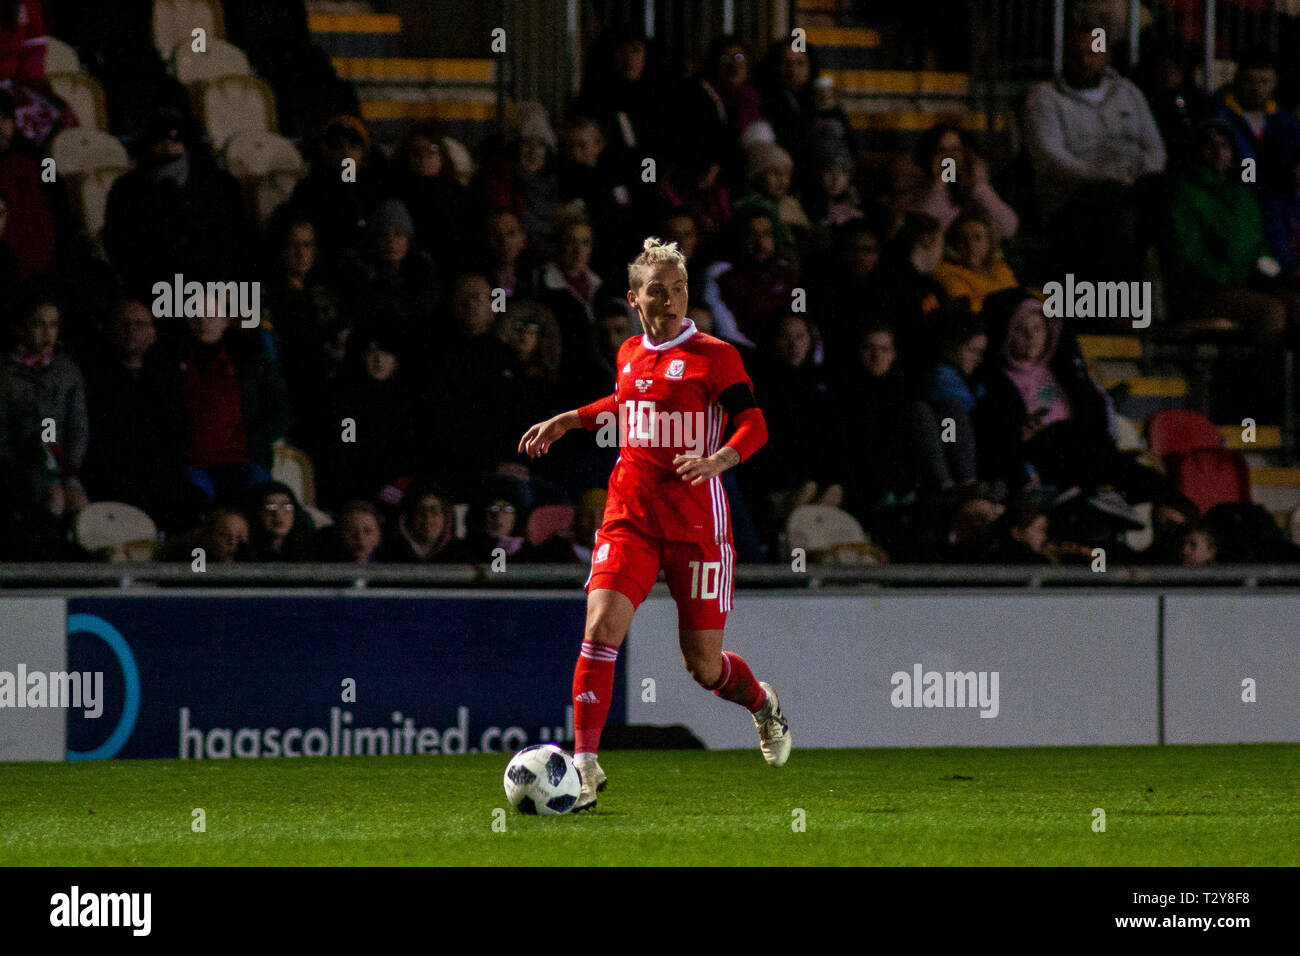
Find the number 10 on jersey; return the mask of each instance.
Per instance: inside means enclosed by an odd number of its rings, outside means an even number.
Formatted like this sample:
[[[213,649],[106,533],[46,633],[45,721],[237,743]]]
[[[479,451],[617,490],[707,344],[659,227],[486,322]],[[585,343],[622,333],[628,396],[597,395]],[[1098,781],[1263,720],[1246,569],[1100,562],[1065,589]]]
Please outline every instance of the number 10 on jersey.
[[[690,561],[689,565],[691,572],[691,599],[712,599],[718,596],[719,583],[721,575],[721,562],[708,562]]]

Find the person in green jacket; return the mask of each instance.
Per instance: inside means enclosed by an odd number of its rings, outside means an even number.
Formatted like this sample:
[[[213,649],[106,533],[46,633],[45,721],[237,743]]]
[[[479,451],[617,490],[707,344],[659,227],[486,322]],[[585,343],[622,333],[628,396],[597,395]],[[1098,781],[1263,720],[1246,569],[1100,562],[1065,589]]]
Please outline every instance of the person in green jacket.
[[[1269,339],[1300,323],[1300,295],[1284,287],[1277,277],[1281,267],[1271,255],[1257,203],[1242,180],[1244,169],[1236,161],[1231,128],[1221,121],[1211,120],[1199,125],[1192,139],[1193,156],[1172,187],[1167,284],[1169,302],[1176,321],[1224,317],[1251,329]]]

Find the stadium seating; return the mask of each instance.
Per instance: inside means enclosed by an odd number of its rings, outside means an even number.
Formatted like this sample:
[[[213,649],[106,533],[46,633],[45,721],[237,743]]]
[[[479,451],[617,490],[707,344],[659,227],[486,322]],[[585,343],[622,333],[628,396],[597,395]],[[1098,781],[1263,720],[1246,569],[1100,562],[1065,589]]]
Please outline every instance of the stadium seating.
[[[275,133],[255,132],[241,132],[230,138],[224,151],[224,158],[227,169],[242,184],[247,212],[259,223],[266,222],[275,208],[289,199],[298,182],[306,175],[307,167],[301,155],[291,141]]]
[[[206,52],[200,53],[194,52],[191,43],[183,39],[174,49],[171,59],[177,80],[188,87],[226,75],[252,75],[252,70],[247,57],[239,48],[223,40],[208,40]]]
[[[304,506],[316,506],[315,474],[314,465],[309,455],[301,449],[284,443],[275,444],[273,451],[272,478],[291,488],[298,499]]]
[[[1152,452],[1164,456],[1183,453],[1204,448],[1222,448],[1224,444],[1220,431],[1207,417],[1196,411],[1188,410],[1166,410],[1156,414],[1148,421],[1147,432],[1148,444]]]
[[[208,44],[215,39],[225,39],[224,13],[220,3],[215,0],[155,0],[153,7],[153,38],[155,46],[164,59],[168,58],[180,42],[191,42],[193,29],[201,28],[206,31]]]
[[[528,518],[525,535],[528,543],[535,547],[558,535],[566,533],[572,529],[575,509],[568,505],[544,505],[533,509]]]
[[[107,165],[95,168],[82,175],[78,179],[74,202],[87,236],[89,236],[97,251],[102,253],[101,236],[104,226],[108,194],[114,182],[129,169],[126,165],[118,166]]]
[[[77,127],[60,132],[53,137],[50,143],[50,152],[60,176],[78,176],[102,167],[126,167],[130,165],[130,158],[126,149],[118,139],[105,132],[87,127]]]
[[[68,104],[75,113],[80,125],[99,130],[108,130],[108,110],[104,91],[98,80],[86,73],[61,72],[47,74],[47,79],[53,92]]]
[[[79,73],[84,71],[76,50],[67,43],[52,36],[46,38],[45,69],[47,75],[53,73]]]
[[[802,548],[808,552],[820,551],[846,544],[864,543],[868,540],[863,528],[854,517],[841,509],[823,505],[804,505],[794,509],[787,521],[785,530],[790,548]]]
[[[119,502],[96,502],[83,509],[78,516],[74,528],[75,542],[86,551],[103,559],[114,561],[149,560],[153,557],[157,542],[157,527],[151,518],[143,511],[131,505]]]
[[[278,133],[279,127],[274,96],[269,86],[257,77],[241,75],[226,75],[203,84],[199,99],[197,112],[215,147],[221,151],[236,134],[249,132],[266,133]]]
[[[1239,452],[1221,448],[1199,448],[1169,456],[1170,474],[1178,490],[1192,500],[1203,514],[1215,505],[1227,503],[1247,503],[1251,501],[1250,475],[1243,455]]]

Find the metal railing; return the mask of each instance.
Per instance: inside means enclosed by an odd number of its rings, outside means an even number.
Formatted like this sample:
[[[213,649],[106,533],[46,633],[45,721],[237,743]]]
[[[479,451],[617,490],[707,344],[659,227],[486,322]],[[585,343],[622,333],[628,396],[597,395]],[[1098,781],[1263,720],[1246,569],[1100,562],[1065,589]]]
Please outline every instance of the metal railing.
[[[210,565],[204,572],[195,572],[186,563],[51,563],[0,565],[0,590],[11,592],[100,590],[109,588],[132,591],[185,588],[310,589],[579,589],[589,573],[586,565],[517,564],[500,573],[485,565],[377,565],[361,567],[344,564],[250,564]],[[950,565],[899,565],[880,567],[812,566],[800,573],[779,565],[739,565],[734,577],[741,590],[788,589],[927,589],[972,588],[1032,590],[1051,588],[1177,588],[1212,589],[1300,588],[1300,565],[1237,565],[1190,569],[1176,567],[1114,566],[1102,573],[1083,566],[1063,567]]]

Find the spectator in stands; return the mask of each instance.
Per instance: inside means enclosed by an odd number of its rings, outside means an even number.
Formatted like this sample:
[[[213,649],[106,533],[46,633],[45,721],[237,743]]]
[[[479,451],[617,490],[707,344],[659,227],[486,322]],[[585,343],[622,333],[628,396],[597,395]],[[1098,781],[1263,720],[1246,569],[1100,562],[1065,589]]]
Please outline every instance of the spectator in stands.
[[[475,493],[467,521],[469,531],[465,538],[454,542],[447,548],[447,560],[456,563],[491,563],[499,557],[498,548],[507,557],[519,555],[524,545],[524,537],[518,533],[524,528],[526,516],[525,499],[520,483],[500,476],[492,476],[482,483]]]
[[[423,373],[427,377],[435,419],[432,425],[438,437],[434,444],[441,456],[440,464],[455,476],[495,467],[499,462],[516,460],[517,437],[526,427],[522,404],[521,373],[513,350],[494,334],[494,314],[491,307],[491,291],[486,276],[468,272],[456,281],[451,302],[451,332],[439,338],[440,353],[434,356]]]
[[[50,268],[54,260],[56,235],[55,222],[41,179],[40,156],[20,137],[16,123],[15,100],[9,91],[0,88],[0,187],[8,213],[7,226],[0,238],[6,252],[15,258],[20,278],[26,278],[42,274]]]
[[[1181,563],[1181,550],[1182,542],[1186,529],[1200,520],[1200,509],[1186,496],[1169,489],[1156,497],[1152,504],[1152,540],[1150,545],[1135,556],[1140,563],[1156,565],[1175,565]]]
[[[805,193],[807,197],[806,210],[808,217],[813,224],[813,247],[818,257],[833,250],[836,229],[863,215],[859,192],[852,182],[853,161],[848,149],[840,148],[817,151],[812,155],[813,171],[812,180]]]
[[[1165,170],[1166,152],[1152,114],[1140,90],[1109,66],[1109,52],[1097,49],[1085,11],[1066,31],[1064,75],[1032,87],[1026,103],[1026,145],[1034,167],[1040,212],[1055,241],[1058,272],[1111,281],[1136,279],[1143,233],[1139,213],[1150,185],[1144,178]]]
[[[951,485],[933,414],[924,402],[914,400],[900,362],[893,329],[885,324],[868,325],[860,337],[853,367],[843,376],[836,393],[840,413],[836,425],[843,456],[839,471],[844,477],[845,507],[861,519],[865,526],[894,524],[890,512],[909,506],[922,493],[937,493]],[[892,541],[884,546],[893,554],[901,542]]]
[[[1239,167],[1235,166],[1230,129],[1220,120],[1210,120],[1199,128],[1193,140],[1196,158],[1188,163],[1172,188],[1168,256],[1170,268],[1166,283],[1171,303],[1187,318],[1223,316],[1253,327],[1261,336],[1275,336],[1300,321],[1300,296],[1274,281],[1281,268],[1272,257],[1258,206],[1248,189],[1240,182]]]
[[[319,257],[323,265],[332,270],[342,252],[363,242],[368,214],[378,203],[385,190],[380,169],[372,157],[370,135],[360,120],[353,116],[339,115],[329,120],[321,130],[309,173],[296,187],[290,202],[316,225]]]
[[[531,296],[537,288],[537,274],[540,270],[541,254],[528,247],[528,238],[518,217],[508,210],[500,209],[488,213],[483,222],[483,267],[492,288],[502,288],[509,299]]]
[[[744,46],[735,35],[718,36],[710,45],[704,64],[695,78],[688,82],[678,101],[679,109],[676,114],[681,132],[676,151],[701,149],[720,159],[723,171],[723,181],[728,187],[740,184],[744,172],[742,150],[757,142],[775,142],[775,134],[762,112],[761,99],[749,77],[749,58]]]
[[[293,420],[287,390],[277,365],[264,351],[260,337],[231,329],[231,318],[221,316],[215,297],[209,297],[203,315],[187,319],[190,335],[180,367],[180,405],[185,418],[187,437],[186,461],[189,483],[199,490],[204,507],[215,499],[224,499],[270,477],[273,443],[287,437]]]
[[[635,255],[639,246],[638,223],[643,217],[633,203],[634,193],[626,176],[602,162],[605,140],[598,123],[589,116],[576,116],[567,121],[561,128],[562,153],[558,173],[559,197],[567,205],[576,200],[581,201],[593,230],[603,238],[591,261],[596,272],[607,277],[617,275]]]
[[[521,373],[522,401],[529,419],[543,420],[557,414],[562,408],[575,407],[564,403],[569,390],[565,389],[562,374],[563,345],[560,330],[551,311],[538,302],[524,300],[513,303],[497,323],[497,335],[514,351]],[[590,369],[584,366],[578,371],[590,377]],[[604,383],[605,388],[614,380],[611,375]],[[594,352],[595,343],[588,343]]]
[[[1300,148],[1296,148],[1279,166],[1277,174],[1267,186],[1262,199],[1264,226],[1272,257],[1278,261],[1280,268],[1280,278],[1292,284],[1300,281]]]
[[[303,562],[315,560],[317,552],[315,529],[310,517],[305,511],[291,488],[280,482],[267,480],[251,487],[247,493],[247,515],[251,531],[249,546],[250,559],[259,562]]]
[[[1161,136],[1171,167],[1190,154],[1189,146],[1192,133],[1202,121],[1209,118],[1214,108],[1212,100],[1196,82],[1193,75],[1195,56],[1176,44],[1151,47],[1143,43],[1141,68],[1145,76],[1142,86]]]
[[[1246,183],[1252,193],[1256,193],[1261,185],[1278,175],[1280,166],[1291,152],[1300,146],[1300,123],[1273,100],[1278,84],[1278,73],[1272,56],[1265,50],[1257,50],[1240,57],[1233,83],[1216,96],[1214,116],[1227,124],[1239,160],[1252,159],[1256,164],[1255,176]]]
[[[352,499],[343,504],[340,510],[337,523],[326,536],[328,543],[322,556],[324,560],[367,565],[375,562],[382,543],[382,531],[379,511],[370,501],[363,499]]]
[[[205,553],[205,563],[224,564],[247,560],[250,532],[249,523],[241,512],[232,508],[218,507],[209,513],[201,528],[198,540]]]
[[[774,143],[756,143],[746,151],[746,165],[747,180],[751,192],[736,204],[734,212],[738,217],[753,209],[768,212],[775,229],[775,255],[797,268],[803,259],[803,253],[807,248],[812,224],[799,201],[789,193],[794,169],[789,153]]]
[[[722,154],[706,144],[702,144],[671,161],[666,175],[660,178],[661,190],[660,201],[666,217],[682,213],[690,215],[697,229],[701,255],[705,261],[712,261],[721,254],[724,234],[732,213],[730,191],[721,182]]]
[[[451,272],[463,264],[466,250],[473,241],[471,202],[468,190],[459,183],[453,163],[443,153],[444,130],[438,121],[426,121],[414,127],[407,135],[399,149],[399,162],[392,181],[393,192],[409,211],[414,224],[416,245],[428,252],[443,273]]]
[[[191,275],[203,271],[238,273],[246,264],[245,254],[250,245],[246,240],[239,187],[233,177],[219,169],[197,141],[186,118],[173,110],[163,110],[153,118],[141,139],[137,167],[116,180],[108,194],[105,216],[104,240],[110,259],[123,278],[127,293],[144,297],[157,281],[170,281],[175,274]]]
[[[822,302],[816,309],[825,344],[828,364],[834,369],[857,366],[858,360],[858,347],[869,316],[873,311],[884,228],[878,217],[852,220],[834,232],[834,266],[825,277],[820,289]]]
[[[507,144],[506,149],[487,159],[478,173],[475,191],[482,205],[489,210],[506,210],[514,214],[522,225],[530,245],[539,253],[551,247],[553,224],[559,202],[559,188],[555,157],[557,139],[544,108],[538,103],[520,103],[517,109],[518,126],[514,138]]]
[[[7,195],[4,190],[0,187],[0,289],[10,290],[15,289],[20,281],[20,272],[17,258],[9,247],[3,243],[3,239],[7,228],[9,215],[9,207]]]
[[[1207,524],[1199,520],[1192,523],[1183,534],[1179,554],[1182,567],[1203,567],[1215,564],[1217,559],[1218,545],[1213,532]]]
[[[451,500],[435,487],[425,482],[414,482],[406,489],[395,530],[386,536],[379,558],[386,563],[420,563],[445,561],[447,548],[452,539],[454,524]]]
[[[976,486],[967,490],[960,496],[949,523],[946,560],[950,563],[982,563],[988,561],[993,548],[997,541],[996,533],[997,523],[1007,509],[990,486]]]
[[[342,270],[347,277],[342,285],[350,291],[351,313],[362,316],[369,312],[382,314],[386,323],[398,329],[415,348],[425,348],[432,335],[432,323],[443,302],[442,276],[429,253],[414,244],[415,224],[401,200],[390,199],[379,203],[367,221],[367,246],[360,255],[348,257]]]
[[[1014,209],[999,197],[991,185],[988,165],[957,127],[941,123],[923,133],[913,152],[913,161],[923,173],[907,207],[909,211],[924,213],[938,220],[945,235],[956,220],[963,215],[978,215],[990,222],[1003,238],[1015,236],[1019,226],[1019,218]]]
[[[977,377],[987,345],[987,335],[981,322],[973,318],[954,318],[945,322],[940,328],[943,339],[941,361],[936,364],[930,376],[925,396],[940,424],[949,476],[959,484],[973,483],[977,476],[977,453],[972,416],[980,399],[984,396],[984,387]],[[947,440],[948,420],[951,420],[952,438]]]
[[[1049,525],[1048,515],[1038,506],[1021,498],[1010,505],[997,521],[991,531],[994,542],[987,559],[990,563],[1020,565],[1044,565],[1052,563],[1046,552],[1048,543]]]
[[[596,321],[594,306],[606,284],[590,267],[594,241],[593,229],[581,204],[575,203],[563,207],[555,225],[556,244],[555,257],[541,269],[538,299],[553,315],[561,337],[561,358],[566,380],[583,376],[596,346]]]
[[[287,203],[275,213],[268,229],[271,252],[270,277],[264,282],[263,307],[275,330],[277,353],[298,420],[304,422],[310,413],[321,407],[343,369],[347,341],[353,330],[350,317],[325,279],[325,270],[320,267],[315,225],[302,211]]]
[[[813,329],[806,316],[787,312],[774,324],[770,340],[764,343],[763,358],[755,372],[756,396],[765,409],[769,437],[765,453],[755,460],[752,481],[765,489],[768,494],[784,500],[799,498],[837,506],[842,501],[842,489],[837,484],[839,462],[824,452],[843,441],[834,431],[836,410],[824,371],[815,363]],[[799,494],[799,489],[810,481],[817,487],[809,493]]]
[[[991,293],[1016,287],[1018,283],[1012,271],[1002,257],[999,238],[994,226],[979,214],[962,215],[948,231],[948,250],[944,260],[935,268],[934,276],[950,300],[967,299],[971,311],[977,313],[982,309],[984,299]]]
[[[87,451],[89,430],[85,383],[76,362],[58,345],[61,316],[59,300],[48,286],[41,282],[19,292],[13,314],[16,321],[17,343],[6,359],[3,380],[4,431],[14,480],[13,499],[23,511],[40,518],[39,525],[83,509],[89,502],[80,475]]]
[[[323,478],[321,499],[329,508],[353,498],[375,496],[386,486],[415,473],[417,468],[416,453],[420,446],[419,401],[404,364],[410,353],[406,338],[389,324],[359,329],[354,338],[356,352],[337,390],[324,407],[316,429],[317,466]]]
[[[142,301],[123,298],[113,310],[106,349],[97,350],[86,362],[85,373],[91,438],[83,471],[85,485],[96,500],[125,502],[146,511],[165,531],[175,527],[182,498],[181,480],[184,469],[185,421],[176,397],[180,389],[175,364],[163,358],[156,347],[157,333],[154,316]]]
[[[946,294],[934,275],[942,259],[944,248],[942,227],[938,220],[921,213],[908,213],[902,227],[890,241],[881,254],[879,281],[873,284],[873,296],[876,307],[895,329],[901,361],[910,379],[918,380],[937,357],[935,326],[948,303]]]
[[[586,64],[587,71],[576,108],[576,113],[592,116],[600,125],[610,146],[610,167],[639,187],[642,159],[658,154],[663,143],[664,101],[662,86],[655,74],[644,34],[625,28],[614,32],[596,46]]]
[[[1004,481],[1013,489],[1023,488],[1033,480],[1055,488],[1114,486],[1134,501],[1146,501],[1164,485],[1159,475],[1139,466],[1117,450],[1108,430],[1108,412],[1103,394],[1089,376],[1072,336],[1065,333],[1061,317],[1045,318],[1040,300],[1022,290],[1008,290],[987,299],[983,317],[989,328],[990,360],[986,360],[985,393],[974,413],[981,478]]]
[[[736,216],[732,225],[737,256],[731,260],[731,266],[717,275],[717,300],[705,302],[713,311],[723,337],[730,335],[743,346],[769,338],[778,318],[791,308],[793,290],[799,286],[799,274],[793,266],[776,255],[776,225],[769,212],[756,208]],[[735,329],[737,336],[728,330]]]
[[[773,41],[756,71],[755,85],[760,94],[762,110],[773,130],[776,140],[794,159],[796,191],[806,191],[815,184],[815,155],[835,151],[850,152],[851,128],[846,115],[834,102],[830,75],[823,76],[815,49],[796,50],[788,39]]]
[[[38,82],[46,78],[45,57],[47,41],[41,2],[37,0],[0,0],[0,81]]]

